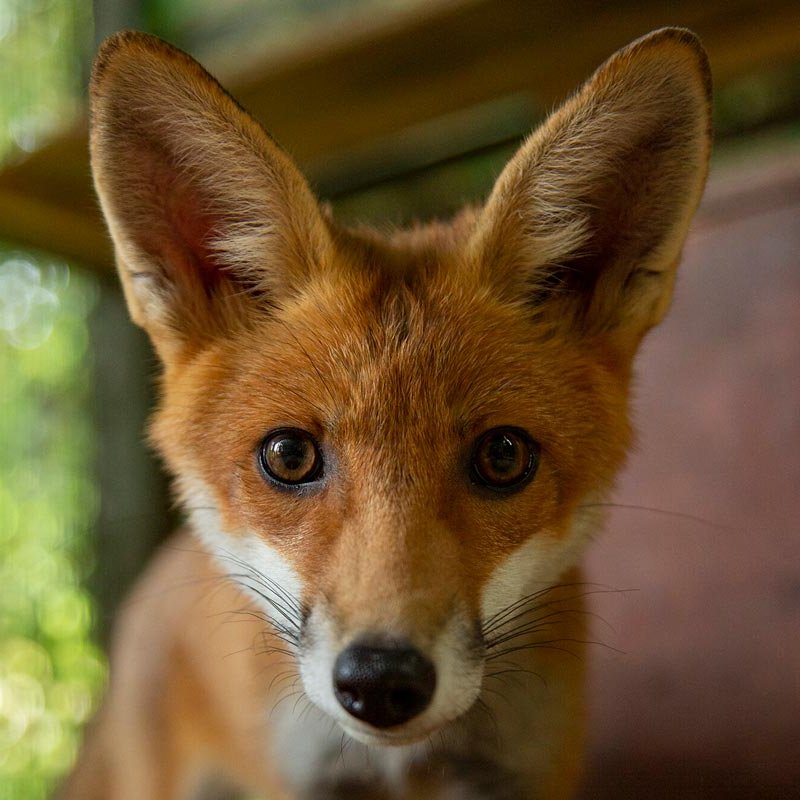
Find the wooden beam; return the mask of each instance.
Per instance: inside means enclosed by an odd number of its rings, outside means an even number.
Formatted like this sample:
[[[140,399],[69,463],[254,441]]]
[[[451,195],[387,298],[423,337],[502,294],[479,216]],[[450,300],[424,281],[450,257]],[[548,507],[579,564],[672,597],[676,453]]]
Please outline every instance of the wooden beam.
[[[236,75],[220,76],[233,93],[290,151],[312,177],[323,174],[333,158],[357,164],[359,152],[406,129],[511,95],[527,95],[535,108],[548,109],[571,91],[609,54],[632,39],[662,25],[681,24],[698,31],[708,49],[718,85],[749,70],[800,57],[800,4],[793,0],[660,0],[599,3],[577,0],[432,0],[425,10],[326,34],[323,38],[267,58]],[[0,174],[0,238],[57,251],[93,267],[107,269],[112,261],[91,187],[83,129],[65,135]]]

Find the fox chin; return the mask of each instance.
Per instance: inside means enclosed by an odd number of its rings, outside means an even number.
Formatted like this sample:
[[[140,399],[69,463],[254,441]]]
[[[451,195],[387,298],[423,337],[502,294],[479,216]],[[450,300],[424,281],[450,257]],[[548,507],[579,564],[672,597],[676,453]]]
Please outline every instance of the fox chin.
[[[641,340],[667,311],[686,233],[704,187],[710,147],[710,75],[706,55],[692,32],[665,27],[616,52],[519,147],[484,202],[450,219],[385,233],[341,226],[320,205],[287,153],[189,56],[150,35],[127,32],[108,38],[97,56],[91,80],[91,153],[94,178],[131,316],[149,335],[161,364],[160,396],[149,438],[168,466],[188,521],[151,563],[118,620],[107,695],[60,796],[66,800],[173,800],[203,796],[220,783],[272,798],[521,799],[572,797],[580,782],[585,719],[586,586],[580,571],[581,552],[603,525],[602,507],[633,440],[629,409],[632,363]]]

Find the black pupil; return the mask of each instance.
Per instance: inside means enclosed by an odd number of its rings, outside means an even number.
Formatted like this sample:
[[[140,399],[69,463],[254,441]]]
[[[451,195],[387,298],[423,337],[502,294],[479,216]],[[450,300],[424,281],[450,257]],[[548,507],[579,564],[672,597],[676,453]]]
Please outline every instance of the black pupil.
[[[478,441],[473,455],[472,476],[476,482],[490,488],[501,490],[510,490],[523,485],[535,472],[538,458],[539,446],[524,431],[503,427],[487,431]]]
[[[311,435],[301,431],[284,430],[275,432],[264,440],[259,455],[262,469],[268,476],[281,483],[292,485],[312,482],[319,477],[322,465],[321,456]]]
[[[305,465],[309,458],[308,450],[309,446],[309,441],[299,438],[285,437],[273,441],[270,446],[271,455],[275,458],[280,466],[287,472],[293,473],[299,470]]]
[[[507,434],[500,434],[489,441],[487,456],[493,470],[500,476],[505,476],[519,469],[519,459],[517,451],[517,443]]]

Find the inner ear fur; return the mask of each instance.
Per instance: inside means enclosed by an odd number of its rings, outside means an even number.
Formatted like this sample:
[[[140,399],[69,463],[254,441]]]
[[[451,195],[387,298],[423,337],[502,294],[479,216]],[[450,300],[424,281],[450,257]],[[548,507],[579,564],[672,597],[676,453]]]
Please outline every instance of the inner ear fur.
[[[324,260],[328,240],[327,229],[314,196],[288,156],[198,63],[182,52],[150,35],[127,31],[107,39],[96,58],[90,86],[92,116],[91,153],[96,188],[114,242],[119,270],[133,319],[147,329],[159,347],[213,333],[243,313],[246,302],[274,303],[304,280],[312,266]]]
[[[699,202],[706,177],[711,137],[711,80],[707,57],[698,39],[689,31],[672,28],[654,32],[618,52],[602,65],[580,90],[527,139],[499,177],[483,211],[471,244],[480,271],[507,295],[592,334],[616,330],[635,347],[643,333],[662,318],[669,305],[675,272],[691,218]]]

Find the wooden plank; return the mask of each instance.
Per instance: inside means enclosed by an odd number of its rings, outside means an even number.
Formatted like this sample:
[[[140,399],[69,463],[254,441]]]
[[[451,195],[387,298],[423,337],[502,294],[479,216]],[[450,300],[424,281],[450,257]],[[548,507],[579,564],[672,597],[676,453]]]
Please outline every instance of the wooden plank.
[[[52,252],[88,266],[107,270],[112,264],[109,238],[98,212],[93,207],[75,208],[66,197],[48,196],[35,192],[43,185],[39,183],[23,190],[12,190],[0,185],[0,238],[19,245]],[[92,199],[91,188],[85,180],[75,183],[74,193],[84,199]]]
[[[510,95],[528,95],[534,108],[547,109],[571,91],[613,50],[652,29],[667,24],[683,24],[699,32],[708,49],[718,84],[755,67],[800,57],[800,4],[793,0],[715,0],[705,3],[683,0],[599,4],[580,0],[450,0],[432,3],[424,11],[329,34],[299,49],[274,55],[223,81],[237,98],[287,147],[313,178],[325,172],[333,156],[357,165],[359,152],[406,129]],[[0,174],[0,237],[59,251],[94,267],[105,268],[112,262],[91,188],[83,132],[73,131]]]

